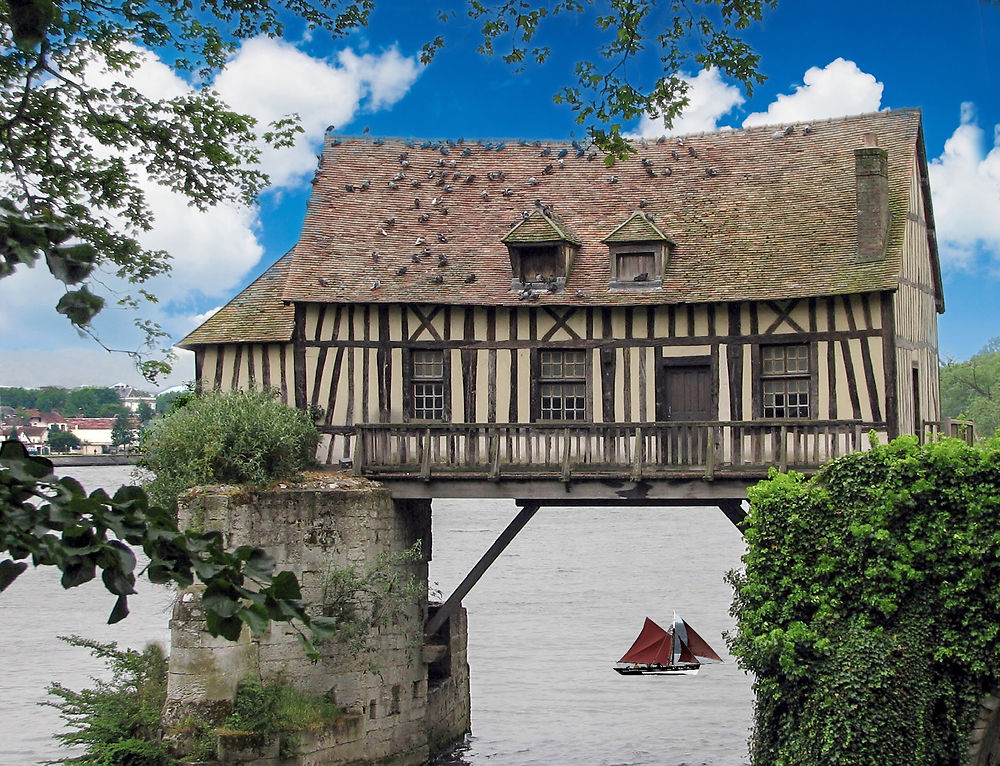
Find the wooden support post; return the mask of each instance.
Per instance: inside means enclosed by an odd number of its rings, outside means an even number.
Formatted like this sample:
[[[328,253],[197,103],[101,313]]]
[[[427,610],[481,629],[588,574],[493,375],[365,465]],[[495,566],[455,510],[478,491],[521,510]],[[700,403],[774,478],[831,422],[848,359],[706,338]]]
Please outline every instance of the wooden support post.
[[[493,441],[491,453],[492,463],[489,478],[492,481],[498,481],[500,477],[500,459],[502,438],[498,432],[492,436]]]
[[[473,568],[443,605],[437,611],[425,626],[425,635],[429,637],[434,635],[458,608],[463,598],[467,595],[482,576],[527,523],[541,506],[537,503],[529,503],[524,506]]]
[[[633,464],[632,479],[639,482],[642,478],[643,464],[645,457],[645,446],[643,436],[643,431],[641,427],[637,427],[635,431],[635,445],[633,457]]]
[[[705,428],[707,434],[706,443],[706,479],[710,481],[714,480],[715,460],[715,427],[710,425]]]
[[[571,447],[570,440],[569,429],[563,429],[563,444],[562,467],[561,480],[568,483],[570,480],[570,475],[571,471],[570,462]]]
[[[355,439],[353,465],[353,473],[356,475],[363,475],[363,471],[366,454],[364,441],[365,437],[365,432],[359,428],[355,428]]]
[[[431,430],[427,428],[424,433],[424,437],[422,443],[421,466],[421,478],[426,482],[430,481],[430,461],[431,451]]]
[[[737,528],[741,533],[745,533],[747,516],[746,510],[744,511],[741,500],[725,500],[719,502],[719,507],[726,516]]]
[[[786,473],[788,464],[787,433],[787,426],[783,425],[780,428],[780,446],[779,469],[782,473]]]

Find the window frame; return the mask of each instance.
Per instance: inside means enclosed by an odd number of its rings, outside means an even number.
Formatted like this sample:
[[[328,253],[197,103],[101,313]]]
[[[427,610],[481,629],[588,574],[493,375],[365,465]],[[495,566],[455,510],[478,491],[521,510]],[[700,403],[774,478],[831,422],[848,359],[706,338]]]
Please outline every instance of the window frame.
[[[662,241],[652,241],[640,242],[635,242],[608,243],[609,251],[611,283],[612,289],[638,290],[652,288],[661,288],[663,284],[664,265],[666,261],[667,243]],[[622,256],[651,254],[653,263],[647,280],[637,282],[632,279],[622,279],[619,267],[619,258]]]
[[[451,375],[450,352],[447,348],[414,346],[404,349],[404,406],[405,422],[430,423],[445,423],[451,421]],[[435,417],[431,418],[419,416],[417,404],[419,398],[427,394],[417,394],[417,386],[439,384],[441,388],[442,405],[440,418]],[[416,369],[419,363],[417,355],[436,353],[440,354],[441,375],[437,376],[418,375]]]
[[[542,251],[554,251],[556,272],[553,276],[555,285],[560,289],[565,287],[572,255],[565,241],[548,241],[533,243],[507,243],[512,271],[512,277],[511,286],[512,290],[521,290],[530,285],[539,286],[547,284],[544,280],[540,282],[536,280],[534,275],[524,273],[525,256],[530,257]]]
[[[545,347],[533,349],[531,362],[532,366],[531,389],[531,422],[573,424],[592,422],[592,357],[589,349],[570,347]],[[570,411],[581,413],[579,418],[566,418],[565,394],[562,395],[563,405],[560,409],[563,417],[546,417],[542,406],[545,387],[553,385],[582,385],[582,409],[574,409]],[[561,366],[564,371],[566,366],[565,354],[582,354],[582,360],[571,364],[582,366],[582,375],[543,376],[543,369],[552,362],[547,360],[542,355],[554,353],[562,355]]]
[[[753,406],[755,418],[767,420],[798,422],[817,419],[817,360],[815,343],[794,339],[769,343],[760,343],[755,346],[755,385]],[[769,392],[765,391],[768,383],[797,383],[805,381],[805,391],[783,391],[785,402],[781,407],[786,413],[782,415],[767,414],[769,405],[765,402]],[[783,371],[766,370],[767,364],[766,354],[768,349],[783,349]],[[804,349],[804,354],[795,356],[796,361],[805,364],[805,369],[788,369],[788,349]],[[789,404],[788,395],[807,397],[805,403]],[[804,407],[804,414],[787,414],[793,408],[800,413]],[[769,407],[777,409],[777,404]]]

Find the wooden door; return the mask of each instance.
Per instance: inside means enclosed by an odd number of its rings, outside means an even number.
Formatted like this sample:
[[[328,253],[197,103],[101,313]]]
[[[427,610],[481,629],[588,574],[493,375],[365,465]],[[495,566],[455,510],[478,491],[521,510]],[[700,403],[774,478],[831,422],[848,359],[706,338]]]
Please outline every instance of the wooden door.
[[[668,421],[674,425],[661,428],[657,437],[654,441],[656,453],[654,459],[659,465],[682,469],[704,466],[707,459],[707,453],[711,449],[717,452],[715,445],[709,446],[712,437],[711,430],[703,425],[686,425],[692,421],[713,421],[718,418],[713,389],[712,365],[707,361],[698,360],[689,362],[675,359],[663,359],[658,367],[656,386],[656,419],[661,422]]]
[[[713,384],[710,363],[678,364],[668,359],[661,362],[656,388],[656,417],[658,421],[708,421],[718,419],[713,394]]]

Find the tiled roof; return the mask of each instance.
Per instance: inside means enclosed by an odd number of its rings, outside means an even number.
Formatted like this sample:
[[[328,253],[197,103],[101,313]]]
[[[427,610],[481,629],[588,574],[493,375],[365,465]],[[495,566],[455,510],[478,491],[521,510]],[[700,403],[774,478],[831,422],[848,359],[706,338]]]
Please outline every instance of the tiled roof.
[[[605,243],[628,243],[633,242],[672,241],[653,222],[640,213],[635,213],[620,226],[601,241]]]
[[[290,250],[258,278],[178,344],[184,347],[202,344],[234,342],[257,343],[284,342],[291,340],[294,321],[294,308],[282,302],[281,295],[292,254]]]
[[[511,264],[504,238],[519,226],[549,226],[553,220],[580,245],[564,289],[540,295],[539,303],[558,305],[615,305],[781,299],[897,289],[911,177],[923,159],[919,110],[896,110],[776,128],[772,126],[635,142],[636,154],[608,168],[598,152],[576,143],[518,142],[494,143],[327,137],[300,239],[289,255],[183,341],[187,345],[237,340],[251,342],[288,340],[292,330],[292,310],[284,302],[437,303],[516,306],[519,292],[511,289]],[[890,222],[886,259],[872,263],[857,264],[857,205],[854,149],[864,146],[865,133],[872,133],[888,154]],[[646,220],[674,244],[661,289],[613,290],[607,239],[624,225],[641,227]]]
[[[504,243],[519,244],[564,241],[579,245],[580,241],[557,215],[551,213],[547,214],[539,209],[530,212],[519,222],[500,240]]]

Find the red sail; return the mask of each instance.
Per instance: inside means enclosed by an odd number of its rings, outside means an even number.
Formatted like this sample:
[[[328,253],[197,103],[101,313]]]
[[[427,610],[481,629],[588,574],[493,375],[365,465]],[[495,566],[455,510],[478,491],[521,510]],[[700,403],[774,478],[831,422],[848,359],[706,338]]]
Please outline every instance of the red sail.
[[[619,661],[625,663],[660,664],[667,665],[672,664],[672,644],[673,636],[647,617],[641,632],[632,646]]]
[[[702,637],[698,634],[684,620],[684,626],[687,632],[687,646],[692,654],[702,662],[723,662],[722,658],[712,649]],[[683,653],[681,659],[685,659]]]

